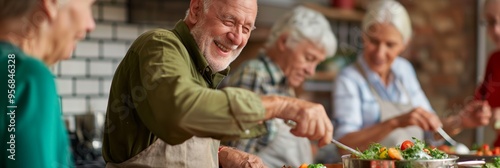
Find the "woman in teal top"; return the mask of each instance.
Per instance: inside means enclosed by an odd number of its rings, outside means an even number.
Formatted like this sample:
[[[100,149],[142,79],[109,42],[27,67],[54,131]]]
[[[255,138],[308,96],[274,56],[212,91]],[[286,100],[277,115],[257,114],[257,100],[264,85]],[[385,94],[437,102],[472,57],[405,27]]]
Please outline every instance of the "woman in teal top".
[[[69,58],[77,41],[83,38],[87,32],[93,29],[95,25],[91,14],[91,6],[94,0],[63,0],[55,1],[33,0],[6,0],[0,7],[0,53],[0,87],[2,91],[0,95],[0,147],[2,151],[0,155],[0,167],[27,167],[74,167],[71,155],[68,136],[61,115],[60,104],[53,75],[48,67],[60,60]]]

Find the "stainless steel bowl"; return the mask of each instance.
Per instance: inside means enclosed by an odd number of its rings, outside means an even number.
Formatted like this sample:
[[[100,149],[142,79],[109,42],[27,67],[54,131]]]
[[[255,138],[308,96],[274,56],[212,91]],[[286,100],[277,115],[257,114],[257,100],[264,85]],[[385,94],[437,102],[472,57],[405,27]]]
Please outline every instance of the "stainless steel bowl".
[[[449,155],[449,158],[445,159],[420,160],[405,160],[401,161],[391,160],[370,160],[354,158],[351,158],[350,155],[343,155],[342,158],[343,168],[454,168],[458,167],[456,164],[458,157],[454,155]]]

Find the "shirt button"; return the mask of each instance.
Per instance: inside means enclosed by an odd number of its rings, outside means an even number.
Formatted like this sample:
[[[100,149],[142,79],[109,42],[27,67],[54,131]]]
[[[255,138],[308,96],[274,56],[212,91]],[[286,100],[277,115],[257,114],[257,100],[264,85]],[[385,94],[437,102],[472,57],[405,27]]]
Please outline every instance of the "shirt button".
[[[206,68],[205,71],[208,72],[209,70],[209,68]]]
[[[250,130],[246,129],[248,130],[245,130],[245,134],[250,134]]]

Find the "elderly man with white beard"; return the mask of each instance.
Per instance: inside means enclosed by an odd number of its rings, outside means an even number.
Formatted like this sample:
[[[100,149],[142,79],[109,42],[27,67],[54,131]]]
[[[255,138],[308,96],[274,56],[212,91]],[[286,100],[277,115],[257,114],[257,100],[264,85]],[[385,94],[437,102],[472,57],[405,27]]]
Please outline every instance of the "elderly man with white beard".
[[[219,163],[223,167],[265,167],[259,157],[231,148],[219,146],[221,140],[233,140],[258,136],[267,132],[263,121],[274,118],[296,121],[297,126],[291,131],[293,135],[320,141],[319,146],[327,145],[332,138],[333,127],[322,105],[296,99],[278,96],[260,96],[248,90],[230,87],[219,90],[217,88],[220,82],[227,74],[229,70],[228,66],[239,54],[247,42],[254,27],[257,10],[257,0],[192,0],[185,19],[178,22],[172,30],[156,29],[146,32],[136,39],[116,70],[112,83],[107,109],[103,147],[103,155],[108,167],[218,167]]]

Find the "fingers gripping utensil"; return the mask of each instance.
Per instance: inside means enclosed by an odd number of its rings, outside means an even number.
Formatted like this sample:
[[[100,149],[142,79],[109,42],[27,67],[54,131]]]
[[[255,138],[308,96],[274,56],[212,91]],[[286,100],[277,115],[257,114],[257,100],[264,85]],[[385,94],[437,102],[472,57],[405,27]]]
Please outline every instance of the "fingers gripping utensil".
[[[331,142],[340,148],[348,151],[358,156],[362,156],[363,154],[360,152],[343,144],[340,142],[332,138]],[[295,124],[297,123],[291,120],[286,120],[285,123],[292,128],[295,128],[297,124]]]
[[[459,143],[451,138],[440,126],[437,131],[443,138],[453,146],[456,148],[456,153],[459,154],[468,154],[470,151],[468,147],[461,143]]]

